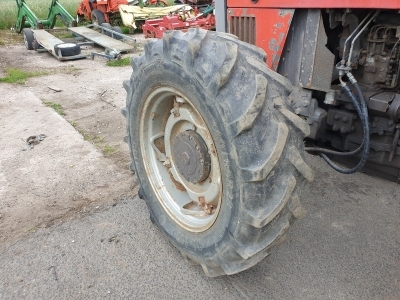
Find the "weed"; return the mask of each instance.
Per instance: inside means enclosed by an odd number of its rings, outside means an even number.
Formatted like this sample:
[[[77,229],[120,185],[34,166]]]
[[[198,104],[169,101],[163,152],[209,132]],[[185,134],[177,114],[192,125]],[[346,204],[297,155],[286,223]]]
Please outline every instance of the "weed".
[[[85,132],[81,130],[78,130],[79,133],[83,136],[84,140],[92,143],[93,144],[97,146],[104,141],[105,137],[100,136],[96,135],[93,135]]]
[[[105,145],[102,150],[103,154],[108,155],[116,152],[117,151],[115,147],[109,145]]]
[[[109,61],[105,64],[108,66],[115,67],[127,66],[130,65],[130,57],[126,57],[119,60],[115,60]]]
[[[78,132],[83,136],[84,140],[89,142],[93,144],[96,148],[100,149],[104,155],[110,155],[118,151],[117,150],[114,146],[113,146],[106,144],[105,143],[105,137],[84,132],[83,130],[79,129],[78,128]],[[70,121],[71,125],[73,124]],[[75,127],[76,127],[76,123],[75,126],[73,125]]]
[[[129,27],[124,26],[120,26],[121,29],[123,34],[129,34],[130,32],[130,31]]]
[[[74,127],[75,129],[77,127],[77,123],[75,122],[69,121],[70,125]]]
[[[5,43],[0,37],[0,46],[6,45],[5,44]]]
[[[7,75],[6,77],[0,78],[0,82],[13,83],[24,84],[28,78],[33,77],[47,75],[49,74],[49,72],[41,71],[30,72],[24,71],[20,69],[10,68],[6,68],[5,71]]]
[[[46,106],[50,107],[55,110],[58,114],[62,116],[65,115],[65,114],[63,110],[61,105],[53,102],[49,102],[43,101],[43,102]]]

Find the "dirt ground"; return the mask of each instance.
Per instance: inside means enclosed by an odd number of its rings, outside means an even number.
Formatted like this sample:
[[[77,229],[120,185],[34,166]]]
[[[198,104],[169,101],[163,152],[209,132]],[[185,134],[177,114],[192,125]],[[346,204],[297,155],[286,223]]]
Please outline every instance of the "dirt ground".
[[[49,75],[29,78],[24,84],[14,84],[0,83],[0,212],[0,244],[12,241],[41,227],[46,227],[70,217],[86,208],[114,201],[126,195],[132,196],[136,194],[136,184],[135,177],[129,169],[130,158],[127,145],[122,141],[125,134],[125,120],[119,110],[124,106],[126,95],[121,83],[130,77],[132,70],[130,66],[120,67],[108,67],[105,58],[97,57],[93,60],[89,59],[61,62],[49,54],[26,50],[21,37],[4,31],[0,33],[7,45],[0,46],[0,77],[5,76],[5,68],[16,68],[26,71],[47,71]],[[26,150],[26,138],[44,133],[47,137],[31,150]],[[139,35],[137,48],[134,52],[123,56],[133,57],[142,51],[144,40]],[[63,116],[43,103],[61,104]],[[88,53],[103,50],[86,45],[83,52]]]

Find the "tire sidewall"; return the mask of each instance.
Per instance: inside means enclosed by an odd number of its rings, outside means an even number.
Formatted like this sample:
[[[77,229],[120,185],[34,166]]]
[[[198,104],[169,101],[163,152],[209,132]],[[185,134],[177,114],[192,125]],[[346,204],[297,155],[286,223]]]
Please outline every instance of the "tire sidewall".
[[[231,233],[236,222],[239,202],[231,199],[239,199],[239,183],[232,181],[237,177],[232,175],[234,162],[229,156],[231,146],[224,142],[230,140],[225,129],[221,116],[215,104],[218,100],[210,92],[207,88],[202,86],[195,76],[180,66],[170,61],[157,59],[139,68],[137,78],[141,79],[133,81],[135,93],[130,102],[131,108],[127,110],[132,112],[129,125],[130,141],[136,168],[136,173],[139,178],[147,204],[154,220],[172,243],[190,252],[196,252],[196,256],[205,256],[215,254],[214,249]],[[204,232],[195,233],[185,230],[172,220],[159,202],[146,175],[140,145],[135,142],[140,140],[139,134],[140,122],[144,101],[153,89],[166,85],[173,87],[187,97],[200,113],[208,127],[216,148],[220,165],[222,180],[222,198],[219,214],[212,226]]]

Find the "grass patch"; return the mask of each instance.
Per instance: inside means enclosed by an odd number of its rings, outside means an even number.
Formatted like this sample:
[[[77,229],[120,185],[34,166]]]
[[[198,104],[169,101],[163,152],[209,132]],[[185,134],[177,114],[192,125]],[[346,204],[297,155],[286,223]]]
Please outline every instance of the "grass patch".
[[[63,30],[58,30],[50,31],[49,29],[49,33],[50,33],[54,36],[60,39],[72,39],[76,37],[71,32],[66,29],[61,29]]]
[[[0,77],[0,82],[13,83],[24,84],[28,78],[33,77],[47,75],[50,73],[48,72],[42,71],[28,72],[20,69],[10,68],[6,68],[5,71],[7,75],[5,77],[1,78]]]
[[[4,43],[3,39],[0,38],[0,46],[1,46],[5,45],[5,41]]]
[[[114,147],[109,145],[105,145],[102,150],[103,154],[108,155],[116,152],[118,150]]]
[[[130,32],[130,31],[129,27],[124,26],[120,26],[121,29],[123,34],[129,34]]]
[[[84,132],[85,131],[79,130],[77,131],[83,136],[84,140],[90,142],[95,145],[98,146],[104,141],[105,137],[100,136],[96,135],[89,134]]]
[[[117,152],[117,148],[108,144],[105,143],[105,137],[93,134],[91,134],[87,133],[80,129],[76,130],[83,136],[84,140],[89,142],[93,144],[94,146],[102,151],[103,155],[109,155],[113,154]],[[76,129],[76,122],[74,126]],[[70,121],[71,125],[73,124]]]
[[[64,116],[65,114],[61,105],[53,102],[49,102],[43,101],[44,104],[49,107],[55,110],[59,115]]]
[[[109,61],[106,63],[107,66],[114,67],[129,66],[130,64],[130,57],[126,57],[119,60],[115,60]]]

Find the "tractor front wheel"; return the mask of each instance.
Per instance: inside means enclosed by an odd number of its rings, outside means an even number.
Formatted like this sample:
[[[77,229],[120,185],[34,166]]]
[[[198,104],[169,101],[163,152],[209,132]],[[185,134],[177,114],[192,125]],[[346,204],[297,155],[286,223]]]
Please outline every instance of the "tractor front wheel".
[[[91,22],[96,25],[99,25],[106,22],[104,14],[100,10],[94,9],[91,13]]]
[[[286,232],[292,219],[303,215],[298,196],[305,179],[312,180],[314,174],[303,160],[303,138],[309,134],[309,125],[290,111],[285,104],[291,87],[288,80],[267,68],[265,64],[265,53],[254,46],[240,41],[231,35],[197,29],[190,29],[186,33],[175,31],[165,33],[162,40],[152,41],[146,44],[144,54],[132,61],[133,72],[131,78],[123,83],[128,95],[126,105],[121,111],[127,119],[127,138],[132,159],[131,169],[135,171],[140,184],[139,197],[145,200],[150,212],[150,218],[185,257],[201,265],[207,276],[216,276],[240,272],[254,265],[266,257]]]

